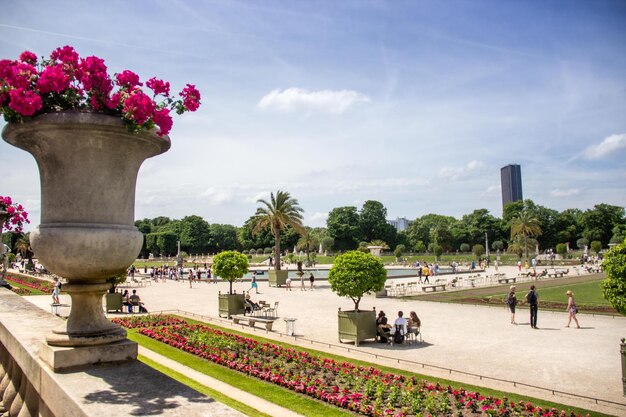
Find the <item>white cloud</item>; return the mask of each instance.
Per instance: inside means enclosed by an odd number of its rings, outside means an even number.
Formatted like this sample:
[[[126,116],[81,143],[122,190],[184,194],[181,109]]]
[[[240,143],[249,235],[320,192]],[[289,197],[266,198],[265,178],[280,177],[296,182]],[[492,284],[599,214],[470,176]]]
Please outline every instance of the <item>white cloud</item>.
[[[326,221],[328,217],[329,212],[316,212],[312,215],[307,217],[306,225],[311,224],[325,224]]]
[[[626,149],[626,132],[621,134],[616,134],[606,137],[601,143],[587,147],[583,153],[583,159],[600,159],[605,157],[614,152],[618,151],[622,149]]]
[[[304,89],[293,87],[283,90],[277,89],[272,91],[263,97],[258,104],[259,108],[264,109],[271,109],[284,112],[305,111],[303,112],[316,111],[320,111],[338,114],[342,113],[357,103],[365,103],[370,102],[370,98],[367,96],[358,92],[350,90],[341,90],[337,91],[329,90],[311,91]]]
[[[245,201],[248,202],[253,203],[257,203],[258,200],[262,199],[269,200],[270,196],[270,192],[268,190],[267,192],[263,191],[265,192],[260,192],[256,194],[253,196],[249,196],[245,198]]]
[[[580,190],[578,189],[569,189],[565,190],[559,189],[555,189],[550,191],[550,194],[555,197],[567,197],[574,196],[580,194]]]
[[[214,205],[222,205],[220,204],[228,203],[232,201],[232,197],[231,193],[223,191],[218,190],[212,187],[201,193],[203,200],[206,200],[209,204]]]
[[[470,172],[478,170],[484,166],[484,164],[482,161],[472,160],[464,166],[460,167],[442,167],[439,171],[439,175],[452,180],[456,180],[470,173]]]
[[[500,193],[501,189],[501,185],[497,184],[499,185],[492,185],[487,188],[483,193],[483,195]]]

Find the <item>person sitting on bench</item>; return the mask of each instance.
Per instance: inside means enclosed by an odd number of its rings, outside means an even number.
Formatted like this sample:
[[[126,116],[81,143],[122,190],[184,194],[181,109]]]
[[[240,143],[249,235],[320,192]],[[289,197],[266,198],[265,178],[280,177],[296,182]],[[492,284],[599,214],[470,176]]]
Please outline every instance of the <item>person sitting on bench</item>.
[[[148,312],[146,308],[144,306],[143,302],[141,302],[140,297],[136,294],[136,290],[132,290],[132,294],[129,298],[129,299],[131,306],[131,313],[132,311],[133,306],[138,306],[139,312],[142,313],[146,313]]]
[[[245,307],[246,313],[248,313],[259,310],[262,308],[259,304],[252,301],[249,292],[247,292],[245,298]]]

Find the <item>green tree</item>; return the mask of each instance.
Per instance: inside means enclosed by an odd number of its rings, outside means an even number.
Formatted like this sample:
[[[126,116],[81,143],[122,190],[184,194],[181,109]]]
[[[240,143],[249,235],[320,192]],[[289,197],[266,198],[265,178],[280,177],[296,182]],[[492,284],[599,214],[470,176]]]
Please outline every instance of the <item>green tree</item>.
[[[375,292],[383,290],[387,274],[382,262],[380,259],[368,253],[364,253],[359,251],[350,251],[337,257],[329,272],[328,280],[332,290],[341,297],[350,297],[354,303],[354,310],[359,312],[359,303],[364,294],[371,292]]]
[[[177,248],[178,236],[171,232],[161,232],[156,234],[156,245],[161,255],[172,256],[177,253]]]
[[[396,258],[396,260],[402,256],[406,250],[406,249],[405,245],[401,244],[400,244],[398,245],[397,245],[394,251],[394,255]]]
[[[481,256],[485,254],[485,247],[481,244],[477,244],[473,246],[472,251],[472,252],[478,260],[479,258],[480,260]]]
[[[593,209],[587,210],[582,214],[581,222],[584,229],[582,236],[590,241],[599,240],[603,245],[607,245],[613,235],[613,229],[616,225],[625,224],[625,212],[624,207],[614,206],[606,204],[597,204]]]
[[[241,279],[248,270],[248,260],[246,256],[236,251],[224,251],[213,257],[212,271],[216,275],[229,282],[229,294],[233,294],[232,287],[234,281]]]
[[[180,238],[181,246],[187,252],[195,254],[208,252],[208,246],[210,238],[209,224],[202,217],[195,215],[187,216],[180,220],[181,226]]]
[[[607,277],[602,283],[604,296],[615,309],[623,315],[626,315],[626,240],[623,243],[614,247],[604,256],[603,267],[606,273]]]
[[[424,242],[420,240],[421,241],[416,242],[413,248],[418,253],[422,253],[426,252],[426,246]]]
[[[423,216],[410,223],[407,235],[411,246],[415,247],[418,241],[422,241],[426,247],[432,242],[431,236],[431,232],[440,225],[445,225],[449,228],[453,226],[456,222],[456,218],[449,216],[445,216],[431,213]]]
[[[524,210],[516,217],[511,220],[511,238],[515,238],[517,236],[522,236],[524,241],[524,245],[526,260],[528,260],[528,238],[534,236],[539,236],[542,232],[539,222],[529,211]]]
[[[602,242],[601,242],[597,240],[596,241],[592,241],[590,246],[592,251],[598,254],[601,252],[603,245],[602,247]]]
[[[298,241],[296,246],[298,250],[304,250],[307,258],[306,263],[307,266],[311,265],[312,260],[310,254],[318,249],[319,245],[319,241],[311,232],[309,227]]]
[[[298,205],[298,201],[290,196],[288,192],[278,190],[276,194],[271,193],[270,202],[263,199],[256,200],[264,206],[258,208],[254,216],[253,225],[253,231],[257,232],[266,227],[269,227],[274,237],[275,244],[274,245],[274,268],[280,271],[281,231],[290,225],[294,230],[301,234],[305,232],[304,226],[302,224],[302,215],[303,209]]]
[[[212,253],[217,253],[226,250],[237,250],[241,248],[238,237],[238,231],[236,227],[228,224],[211,224],[209,227],[209,240],[207,244],[207,250]]]
[[[334,248],[341,250],[347,250],[356,248],[358,244],[362,239],[359,217],[356,207],[351,206],[334,208],[329,214],[327,221],[327,229],[329,234],[334,240]]]
[[[335,241],[333,240],[335,239],[330,236],[329,236],[322,238],[321,242],[322,250],[326,252],[330,251],[331,250],[333,246]]]
[[[431,242],[435,243],[443,248],[443,250],[449,251],[452,247],[453,240],[453,236],[447,223],[441,223],[434,227],[431,231]]]
[[[470,245],[467,243],[462,243],[459,248],[460,252],[466,253],[470,251]]]
[[[381,240],[386,241],[390,246],[395,246],[397,239],[397,232],[394,226],[388,223],[386,219],[387,215],[387,210],[382,203],[378,202],[379,201],[368,200],[363,205],[359,214],[359,222],[361,230],[361,235],[366,241]]]
[[[504,249],[504,245],[503,241],[499,240],[495,240],[497,241],[493,241],[491,246],[493,250],[497,251],[501,251]]]
[[[443,253],[443,247],[440,245],[436,243],[432,245],[432,250],[436,257],[436,260],[439,260]]]
[[[585,238],[581,238],[577,240],[576,243],[577,248],[582,250],[583,249],[587,246],[589,245],[589,241]]]
[[[563,243],[560,243],[556,245],[556,253],[564,257],[567,255],[567,245]]]

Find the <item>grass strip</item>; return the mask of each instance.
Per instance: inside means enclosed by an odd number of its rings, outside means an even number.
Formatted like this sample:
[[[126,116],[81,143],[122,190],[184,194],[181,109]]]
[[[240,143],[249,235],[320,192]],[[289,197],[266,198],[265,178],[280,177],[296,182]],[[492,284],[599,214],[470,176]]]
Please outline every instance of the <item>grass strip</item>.
[[[536,398],[521,395],[468,384],[463,384],[457,381],[434,377],[365,361],[298,346],[283,342],[265,338],[231,329],[179,316],[193,324],[199,324],[256,340],[260,343],[269,343],[289,348],[341,362],[347,362],[360,366],[377,368],[385,372],[408,376],[426,380],[434,384],[438,383],[445,386],[450,386],[454,388],[463,388],[467,390],[478,392],[485,396],[492,396],[500,398],[507,397],[511,402],[528,401],[543,408],[555,408],[559,410],[572,410],[576,415],[580,414],[584,416],[588,414],[592,417],[611,417],[610,415]],[[244,376],[253,381],[262,382],[264,386],[271,385],[285,391],[296,399],[304,396],[291,391],[226,368],[211,363],[211,365],[236,374],[235,379]],[[154,344],[162,345],[177,352],[196,358],[192,355],[161,343],[142,335],[136,334],[136,330],[129,330],[129,339],[131,334],[148,340]],[[286,405],[275,403],[304,415],[334,415],[336,414],[307,414],[300,408],[290,408],[291,400]],[[320,403],[333,410],[337,409],[317,400],[311,399],[319,407]],[[258,393],[246,388],[242,388],[225,380],[217,378],[232,385],[250,392]],[[343,416],[355,416],[351,413],[344,412],[336,415]],[[151,350],[156,350],[149,346],[144,345],[140,340],[132,339]],[[271,402],[275,402],[271,399],[255,394]],[[157,352],[174,360],[178,360],[160,352]],[[205,373],[198,368],[192,367],[199,371]],[[206,362],[198,357],[199,361]]]
[[[313,417],[355,417],[353,414],[307,396],[297,394],[287,389],[271,383],[254,378],[237,371],[226,368],[196,356],[164,344],[142,335],[137,334],[135,330],[128,329],[128,338],[153,351],[169,358],[206,375],[210,376],[239,389],[252,393],[258,397],[300,414]]]
[[[230,407],[246,415],[253,417],[271,417],[270,415],[263,413],[258,410],[232,398],[218,391],[204,385],[180,373],[158,363],[146,357],[139,355],[138,359],[145,364],[179,382]]]

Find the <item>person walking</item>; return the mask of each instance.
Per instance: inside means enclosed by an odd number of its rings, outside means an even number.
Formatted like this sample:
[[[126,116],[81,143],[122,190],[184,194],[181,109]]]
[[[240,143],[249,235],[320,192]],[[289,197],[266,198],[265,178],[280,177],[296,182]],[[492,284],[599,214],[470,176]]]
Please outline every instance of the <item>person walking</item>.
[[[418,262],[418,268],[417,272],[418,278],[418,284],[422,284],[422,280],[423,270],[420,264]]]
[[[54,277],[53,290],[52,294],[53,304],[60,304],[60,300],[59,298],[61,285],[60,281],[58,277]]]
[[[535,329],[539,328],[537,326],[538,300],[538,297],[535,285],[531,285],[530,290],[526,295],[526,300],[529,304],[530,308],[530,322],[531,328]]]
[[[428,265],[429,264],[425,263],[423,269],[423,273],[424,279],[423,283],[428,283],[430,284],[429,278],[430,274],[430,270]]]
[[[511,324],[517,324],[515,321],[515,311],[517,302],[516,293],[516,289],[515,285],[510,287],[510,291],[508,294],[505,298],[505,302],[509,309],[511,313]]]
[[[574,298],[574,293],[569,290],[565,293],[568,297],[568,303],[566,311],[569,313],[569,317],[568,322],[566,327],[570,327],[571,320],[574,319],[577,328],[580,329],[579,323],[577,319],[576,315],[578,312],[577,306],[576,306]]]
[[[314,284],[315,278],[313,273],[311,273],[309,277],[310,286],[310,290],[313,290],[314,288]]]
[[[253,289],[255,289],[257,295],[258,293],[259,295],[258,286],[258,285],[256,281],[257,273],[256,271],[253,271],[253,274],[251,280],[251,287],[248,291],[248,292]]]

